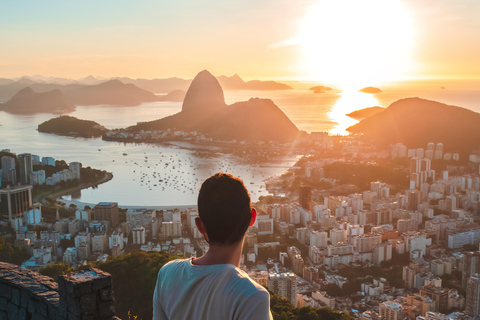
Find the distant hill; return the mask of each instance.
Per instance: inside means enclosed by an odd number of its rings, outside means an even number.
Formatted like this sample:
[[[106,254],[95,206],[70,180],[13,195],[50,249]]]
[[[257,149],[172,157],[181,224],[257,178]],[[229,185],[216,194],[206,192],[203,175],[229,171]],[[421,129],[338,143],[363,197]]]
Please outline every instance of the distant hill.
[[[245,89],[248,90],[286,90],[293,89],[292,87],[282,83],[280,83],[273,81],[267,81],[253,80],[245,83]]]
[[[0,84],[0,99],[10,99],[21,90],[27,87],[29,87],[38,93],[46,92],[54,90],[59,90],[63,92],[69,90],[84,86],[80,84],[60,84],[48,83],[29,81],[20,82],[16,82],[11,82],[7,84],[3,85]]]
[[[173,78],[159,79],[133,79],[125,77],[114,78],[119,80],[126,84],[130,83],[135,85],[140,88],[154,93],[167,93],[171,92],[175,90],[181,90],[186,91],[190,85],[191,81],[192,80],[188,80],[174,77]]]
[[[201,72],[196,76],[188,90],[183,103],[181,112],[165,118],[133,126],[127,129],[133,132],[144,130],[160,130],[173,129],[185,131],[196,131],[212,137],[224,140],[239,140],[268,141],[272,140],[281,141],[293,140],[300,132],[286,115],[270,100],[264,99],[251,99],[245,102],[241,102],[228,106],[225,103],[223,91],[215,77],[205,70]]]
[[[0,110],[2,110],[11,113],[23,114],[46,113],[65,113],[75,111],[75,106],[58,90],[49,91],[49,92],[38,93],[29,87],[20,90],[20,91],[7,102],[3,104],[0,104]]]
[[[381,89],[374,87],[365,87],[365,88],[358,90],[361,92],[372,94],[379,93],[383,92],[382,91]]]
[[[16,81],[13,80],[4,78],[0,78],[0,86],[1,86],[10,84]]]
[[[352,112],[346,115],[356,120],[362,120],[366,118],[370,117],[385,110],[385,108],[377,106],[374,107],[366,108]]]
[[[158,99],[160,101],[180,102],[182,102],[184,99],[187,93],[183,90],[175,90],[163,96],[159,96]]]
[[[79,80],[78,81],[78,82],[89,85],[95,84],[102,80],[98,79],[91,75],[88,76]]]
[[[364,139],[384,148],[392,143],[402,142],[410,148],[426,147],[428,142],[442,142],[446,152],[458,152],[466,154],[479,147],[480,127],[480,114],[467,109],[420,98],[407,98],[396,101],[383,111],[352,126],[347,129],[350,133],[362,133]]]
[[[246,82],[237,74],[230,77],[222,75],[217,78],[223,90],[284,90],[293,89],[293,88],[285,84],[273,81],[266,81],[254,80]]]
[[[83,86],[65,91],[64,94],[76,105],[105,105],[128,106],[137,106],[144,102],[148,102],[157,101],[158,99],[153,93],[139,88],[133,84],[125,84],[118,80],[111,80],[95,85]]]
[[[77,118],[69,116],[59,116],[61,117],[54,118],[42,123],[38,127],[38,132],[51,133],[69,136],[93,137],[101,136],[104,132],[108,131],[107,129],[96,122],[93,121],[77,119]]]
[[[308,89],[315,92],[315,93],[319,93],[325,91],[329,91],[334,90],[330,87],[324,86],[315,86]]]

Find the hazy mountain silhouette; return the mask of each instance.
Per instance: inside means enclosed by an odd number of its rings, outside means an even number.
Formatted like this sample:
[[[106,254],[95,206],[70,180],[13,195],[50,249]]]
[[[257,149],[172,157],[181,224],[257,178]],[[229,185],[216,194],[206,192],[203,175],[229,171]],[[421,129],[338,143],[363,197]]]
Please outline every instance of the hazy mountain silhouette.
[[[70,112],[75,110],[75,106],[58,90],[48,91],[50,92],[37,93],[28,86],[20,91],[6,103],[0,105],[0,110],[12,113],[28,114],[39,113],[63,113]]]
[[[223,90],[284,90],[293,89],[293,88],[285,84],[273,81],[266,81],[254,80],[246,82],[237,74],[230,77],[222,75],[217,78]]]
[[[14,81],[10,79],[2,78],[0,78],[0,86],[7,85],[13,83],[14,83]]]
[[[346,115],[356,120],[362,120],[372,116],[385,110],[385,108],[379,106],[375,106],[373,107],[366,108],[359,110],[357,110]]]
[[[182,102],[184,99],[187,93],[183,90],[175,90],[163,96],[159,96],[158,99],[160,101],[180,102]]]
[[[316,93],[322,92],[325,91],[329,91],[334,90],[330,87],[324,86],[315,86],[308,89],[311,90],[315,92]]]
[[[174,77],[165,79],[133,79],[125,77],[118,77],[117,79],[125,83],[131,83],[137,86],[142,89],[155,93],[167,93],[171,92],[175,90],[182,90],[186,91],[191,83],[191,80],[188,80]]]
[[[11,83],[4,85],[0,85],[0,99],[10,99],[21,90],[27,87],[31,88],[36,92],[40,93],[55,90],[59,90],[63,92],[69,90],[76,88],[84,86],[80,84],[68,84],[66,85],[49,83],[37,82],[26,81],[22,82],[16,82]]]
[[[234,75],[230,77],[223,75],[217,77],[217,79],[221,86],[223,90],[242,90],[245,86],[245,82],[238,74],[234,74]]]
[[[39,132],[59,134],[59,135],[76,136],[88,137],[95,136],[101,136],[105,132],[109,130],[93,121],[77,119],[77,118],[69,116],[59,116],[61,117],[54,118],[44,122],[37,127]]]
[[[118,80],[110,80],[105,82],[104,82],[97,85],[83,86],[70,90],[64,91],[64,94],[76,105],[102,105],[133,106],[137,106],[144,102],[158,101],[158,99],[153,93],[139,88],[132,84],[125,84]]]
[[[382,92],[382,90],[378,88],[374,87],[366,87],[361,89],[358,91],[371,94],[380,93]]]
[[[197,114],[199,113],[204,114],[218,111],[225,106],[225,101],[223,91],[217,79],[205,70],[197,74],[187,91],[182,107],[182,112],[194,113]]]
[[[133,79],[125,77],[118,78],[115,78],[125,83],[132,83],[141,88],[156,93],[165,93],[177,90],[182,90],[186,91],[191,84],[192,80],[183,79],[174,77],[175,78],[161,79]],[[236,74],[230,77],[226,76],[219,76],[217,78],[223,90],[282,90],[293,89],[290,86],[280,83],[272,81],[264,81],[254,80],[246,82]]]
[[[39,82],[43,82],[41,81],[37,81],[33,80],[28,77],[23,77],[17,80],[18,83],[21,83],[29,85]]]
[[[88,76],[77,81],[80,83],[86,84],[89,85],[95,84],[103,80],[99,79],[98,79],[91,75]]]
[[[225,104],[223,91],[217,79],[206,70],[201,72],[196,76],[188,90],[180,113],[161,119],[133,126],[127,129],[134,132],[142,130],[159,130],[174,129],[184,131],[196,131],[217,139],[230,140],[235,139],[239,140],[268,141],[273,140],[282,141],[293,140],[300,132],[286,115],[269,99],[251,99],[245,102],[239,102],[229,106]]]
[[[453,152],[467,153],[479,147],[480,127],[480,114],[467,109],[420,98],[407,98],[396,101],[383,111],[362,121],[346,129],[351,133],[363,133],[363,138],[383,148],[393,143],[402,142],[410,148],[426,147],[428,142],[443,143],[446,151]]]

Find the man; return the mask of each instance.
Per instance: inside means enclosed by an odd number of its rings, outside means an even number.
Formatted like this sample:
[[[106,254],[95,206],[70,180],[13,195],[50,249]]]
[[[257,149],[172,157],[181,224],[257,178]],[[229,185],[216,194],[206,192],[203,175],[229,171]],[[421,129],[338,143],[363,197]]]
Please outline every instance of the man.
[[[153,320],[199,319],[212,320],[248,319],[259,320],[273,319],[270,312],[270,298],[268,292],[261,286],[254,281],[244,272],[238,268],[245,236],[248,227],[254,224],[256,217],[256,211],[250,207],[250,197],[243,183],[240,179],[226,173],[217,173],[202,184],[198,199],[198,216],[195,220],[195,224],[209,244],[209,248],[205,255],[198,258],[171,261],[161,268],[157,280],[153,301]]]

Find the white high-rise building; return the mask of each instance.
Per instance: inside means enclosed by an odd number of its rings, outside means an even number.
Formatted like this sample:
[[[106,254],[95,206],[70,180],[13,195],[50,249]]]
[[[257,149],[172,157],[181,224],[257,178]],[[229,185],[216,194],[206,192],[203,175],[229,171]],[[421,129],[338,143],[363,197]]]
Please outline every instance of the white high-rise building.
[[[77,162],[73,162],[69,163],[69,169],[72,171],[73,175],[73,179],[80,179],[81,177],[81,163]]]
[[[290,272],[290,273],[273,274],[269,274],[268,279],[268,289],[282,297],[288,299],[296,307],[297,283],[296,274]]]
[[[468,279],[467,284],[466,296],[465,311],[468,315],[473,316],[480,316],[480,279],[479,274],[474,274]]]
[[[402,309],[403,311],[402,305],[396,302],[392,301],[387,301],[382,303],[381,303],[379,307],[379,315],[381,316],[382,320],[403,320],[403,314]]]
[[[145,229],[143,226],[138,226],[134,228],[133,228],[132,232],[133,238],[133,244],[145,244],[145,240],[146,236]]]
[[[35,206],[37,207],[33,207],[25,212],[24,214],[25,222],[26,225],[36,225],[41,223],[42,216],[41,207],[42,206]]]
[[[160,233],[161,232],[160,236],[164,238],[174,237],[178,237],[182,235],[181,230],[181,222],[174,221],[170,221],[168,222],[162,222],[161,229]]]
[[[310,234],[310,246],[323,247],[327,247],[328,237],[327,232],[321,231],[312,231]]]

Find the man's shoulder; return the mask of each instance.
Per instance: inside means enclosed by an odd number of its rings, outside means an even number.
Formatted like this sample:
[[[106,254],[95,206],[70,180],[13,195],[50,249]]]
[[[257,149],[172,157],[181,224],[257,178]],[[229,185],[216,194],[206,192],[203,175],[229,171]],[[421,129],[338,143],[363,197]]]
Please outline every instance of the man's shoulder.
[[[235,275],[232,280],[237,284],[236,287],[237,287],[246,295],[251,296],[249,295],[254,295],[260,292],[266,293],[268,296],[268,292],[266,289],[251,278],[249,277],[247,273],[242,270],[238,268],[234,268]]]
[[[166,264],[161,267],[160,272],[161,273],[170,272],[178,268],[187,265],[189,262],[190,264],[189,259],[176,259],[166,263]]]

